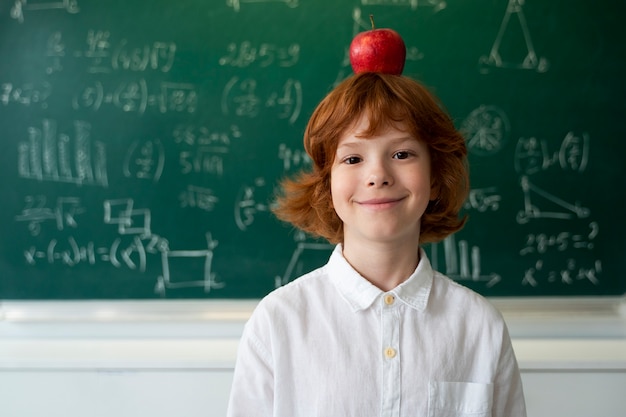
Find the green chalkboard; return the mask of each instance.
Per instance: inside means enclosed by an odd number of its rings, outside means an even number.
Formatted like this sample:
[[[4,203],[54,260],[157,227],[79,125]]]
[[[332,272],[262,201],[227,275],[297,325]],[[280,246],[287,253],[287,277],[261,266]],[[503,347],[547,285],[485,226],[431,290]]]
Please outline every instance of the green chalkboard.
[[[404,74],[424,82],[440,97],[468,139],[473,190],[465,208],[470,220],[462,232],[427,248],[437,269],[487,296],[620,295],[626,291],[626,202],[626,125],[625,1],[575,2],[568,0],[313,0],[153,0],[10,0],[0,4],[0,299],[258,298],[300,274],[326,262],[331,246],[282,225],[269,212],[278,179],[310,166],[300,142],[306,121],[319,100],[339,81],[351,74],[346,51],[355,33],[369,28],[369,14],[374,14],[379,27],[394,27],[406,41],[408,52]]]

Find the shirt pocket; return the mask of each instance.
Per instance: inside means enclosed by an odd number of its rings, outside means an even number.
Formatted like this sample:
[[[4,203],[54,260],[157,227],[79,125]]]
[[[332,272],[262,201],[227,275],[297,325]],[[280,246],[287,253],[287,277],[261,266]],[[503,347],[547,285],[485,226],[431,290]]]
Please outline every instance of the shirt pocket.
[[[431,381],[429,384],[429,394],[428,417],[490,417],[491,413],[493,397],[493,385],[489,384],[458,382],[439,382]]]

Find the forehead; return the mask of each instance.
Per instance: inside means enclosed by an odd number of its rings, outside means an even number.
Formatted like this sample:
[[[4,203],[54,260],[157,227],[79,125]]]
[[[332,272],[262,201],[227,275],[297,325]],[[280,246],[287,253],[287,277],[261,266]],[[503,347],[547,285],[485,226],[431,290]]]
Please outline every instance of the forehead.
[[[363,115],[356,119],[354,123],[348,127],[345,131],[339,138],[338,142],[340,144],[350,138],[355,139],[368,139],[381,136],[397,136],[403,139],[416,139],[406,124],[402,122],[388,122],[382,123],[379,121],[373,123],[367,115]]]

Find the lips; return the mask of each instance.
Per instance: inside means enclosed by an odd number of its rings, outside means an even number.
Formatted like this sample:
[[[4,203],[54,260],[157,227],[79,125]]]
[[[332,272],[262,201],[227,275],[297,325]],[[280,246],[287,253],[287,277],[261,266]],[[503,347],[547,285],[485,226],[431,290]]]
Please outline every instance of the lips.
[[[356,202],[360,205],[366,207],[377,209],[392,207],[404,199],[403,197],[401,198],[375,198]]]

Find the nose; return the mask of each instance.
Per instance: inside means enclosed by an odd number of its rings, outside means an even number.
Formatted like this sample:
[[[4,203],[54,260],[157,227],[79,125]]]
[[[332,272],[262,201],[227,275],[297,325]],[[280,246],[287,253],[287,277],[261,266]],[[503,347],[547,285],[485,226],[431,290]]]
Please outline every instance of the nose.
[[[368,174],[367,181],[367,185],[370,187],[382,187],[389,186],[393,184],[393,176],[390,169],[386,165],[384,162],[372,164],[372,165]]]

